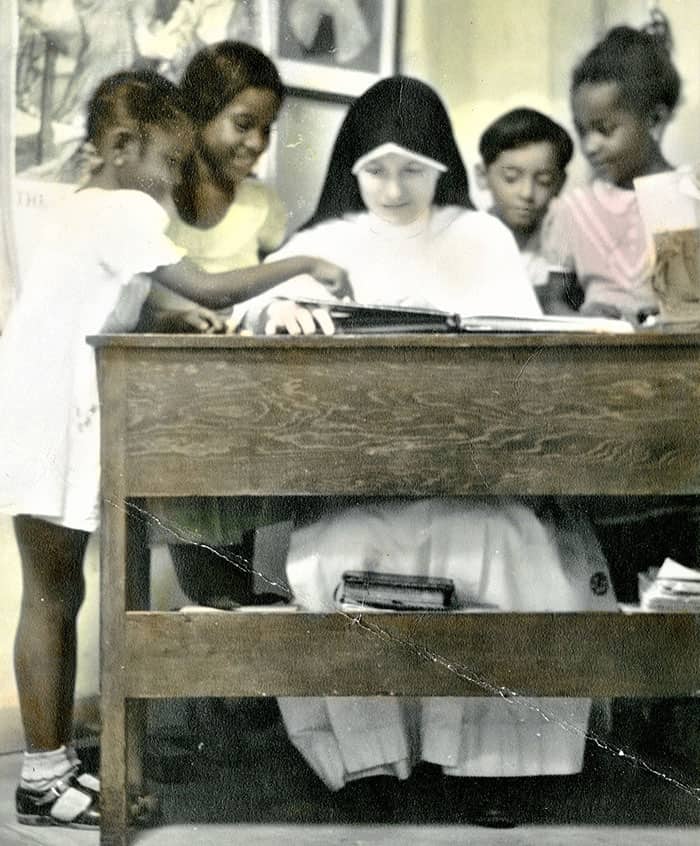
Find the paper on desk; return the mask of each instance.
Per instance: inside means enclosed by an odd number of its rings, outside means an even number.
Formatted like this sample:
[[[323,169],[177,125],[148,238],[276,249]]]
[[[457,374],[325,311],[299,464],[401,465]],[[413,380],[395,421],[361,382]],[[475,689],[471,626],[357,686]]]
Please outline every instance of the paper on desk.
[[[653,244],[654,262],[652,286],[658,298],[663,319],[668,322],[696,321],[700,319],[700,167],[684,167],[676,170],[638,178],[633,181],[639,208],[648,236]]]
[[[686,611],[694,613],[700,613],[700,571],[686,567],[667,557],[653,579],[647,582],[641,592],[640,601],[641,607],[646,610],[669,611]]]
[[[461,331],[468,332],[543,333],[550,332],[558,333],[567,332],[579,333],[628,334],[635,332],[634,326],[626,320],[616,318],[551,315],[543,315],[535,317],[517,317],[478,315],[476,316],[462,316],[460,323]]]
[[[675,591],[691,592],[700,595],[700,571],[686,567],[682,565],[670,558],[666,558],[658,572],[656,577],[656,581],[664,580],[668,582],[669,589]]]
[[[628,334],[635,332],[635,328],[629,321],[614,318],[559,315],[541,315],[529,317],[504,316],[483,314],[456,314],[435,309],[416,306],[365,305],[348,301],[341,303],[315,299],[296,298],[297,304],[312,308],[327,308],[338,330],[350,334],[378,334],[410,332],[531,333],[563,332]]]

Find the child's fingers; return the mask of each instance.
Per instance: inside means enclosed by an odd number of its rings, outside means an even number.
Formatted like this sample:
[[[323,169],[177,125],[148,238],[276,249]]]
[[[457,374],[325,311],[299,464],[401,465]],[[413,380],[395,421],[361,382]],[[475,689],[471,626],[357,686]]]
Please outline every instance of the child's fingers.
[[[294,317],[302,334],[314,334],[316,331],[316,323],[312,311],[301,307],[297,307]]]
[[[275,334],[281,331],[285,330],[291,334],[297,334],[290,328],[296,324],[293,315],[296,307],[293,302],[284,300],[276,300],[266,307],[266,315],[267,319],[264,326],[264,333],[267,335]]]
[[[206,316],[207,327],[205,331],[209,334],[216,334],[224,332],[226,328],[226,321],[214,313],[211,314]]]
[[[267,319],[264,329],[266,335],[276,334],[282,330],[290,335],[309,334],[314,334],[320,329],[326,335],[334,334],[335,328],[332,320],[326,309],[318,309],[310,310],[290,301],[281,301],[270,306],[268,310]]]
[[[265,334],[276,334],[283,331],[290,335],[311,334],[315,333],[315,324],[309,312],[301,307],[297,307],[294,311],[286,311],[275,319],[269,320],[265,328]]]
[[[350,283],[347,271],[343,268],[335,264],[319,259],[311,275],[323,283],[327,290],[335,296],[340,297],[352,293],[352,289]]]
[[[314,319],[325,336],[326,335],[333,335],[335,332],[335,326],[331,317],[327,309],[320,308],[312,310],[312,314]]]
[[[224,319],[214,312],[204,308],[188,312],[185,319],[187,324],[196,331],[205,334],[212,334],[224,332],[225,327],[225,323]]]

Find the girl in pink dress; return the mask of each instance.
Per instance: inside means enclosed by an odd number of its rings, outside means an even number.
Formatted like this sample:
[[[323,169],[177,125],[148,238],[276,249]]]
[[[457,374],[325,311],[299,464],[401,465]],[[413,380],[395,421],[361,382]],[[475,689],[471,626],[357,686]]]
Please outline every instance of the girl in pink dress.
[[[670,56],[670,33],[665,19],[657,12],[650,25],[641,31],[625,26],[614,27],[583,59],[572,73],[571,106],[582,149],[594,170],[591,184],[567,193],[553,203],[544,239],[547,256],[576,274],[584,296],[580,314],[624,317],[636,323],[640,315],[658,312],[658,303],[651,284],[654,252],[645,231],[633,185],[634,178],[672,170],[661,149],[662,134],[680,99],[681,82]]]

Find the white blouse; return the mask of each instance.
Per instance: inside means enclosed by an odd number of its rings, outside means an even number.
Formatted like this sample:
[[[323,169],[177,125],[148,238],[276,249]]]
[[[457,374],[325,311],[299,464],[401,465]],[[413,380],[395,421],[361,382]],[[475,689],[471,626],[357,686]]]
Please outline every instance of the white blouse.
[[[294,235],[283,248],[270,256],[269,261],[296,255],[313,255],[338,264],[348,271],[356,302],[367,304],[433,308],[465,315],[536,316],[542,312],[526,275],[514,237],[502,223],[490,215],[457,207],[434,207],[429,214],[405,226],[388,224],[367,212],[347,215],[343,219],[328,221]],[[273,296],[328,298],[325,288],[310,277],[302,276],[288,281],[252,301],[251,315]]]

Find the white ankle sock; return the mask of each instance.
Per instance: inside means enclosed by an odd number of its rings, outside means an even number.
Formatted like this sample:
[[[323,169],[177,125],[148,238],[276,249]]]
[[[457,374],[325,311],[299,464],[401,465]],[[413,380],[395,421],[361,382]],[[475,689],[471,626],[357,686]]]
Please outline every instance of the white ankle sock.
[[[47,790],[57,781],[72,771],[73,767],[64,745],[55,750],[32,753],[25,752],[21,772],[20,783],[22,787],[38,792],[43,792]]]

